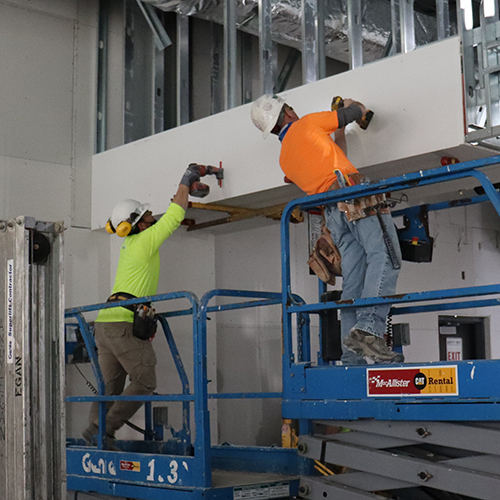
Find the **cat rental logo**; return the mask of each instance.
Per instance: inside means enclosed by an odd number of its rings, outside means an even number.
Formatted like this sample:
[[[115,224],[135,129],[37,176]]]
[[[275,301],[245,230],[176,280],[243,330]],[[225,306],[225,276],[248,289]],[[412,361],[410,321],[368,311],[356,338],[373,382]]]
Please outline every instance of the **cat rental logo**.
[[[458,370],[457,365],[442,365],[440,366],[429,366],[401,368],[387,368],[367,369],[367,396],[402,396],[406,395],[411,396],[458,396]]]

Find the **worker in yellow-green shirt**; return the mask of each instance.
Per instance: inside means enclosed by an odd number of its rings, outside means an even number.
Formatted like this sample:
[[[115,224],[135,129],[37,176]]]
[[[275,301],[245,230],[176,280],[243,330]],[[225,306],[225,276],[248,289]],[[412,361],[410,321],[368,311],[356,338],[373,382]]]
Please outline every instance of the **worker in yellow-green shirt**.
[[[201,178],[197,164],[190,164],[181,180],[178,190],[165,214],[157,221],[153,216],[148,204],[142,204],[134,200],[124,200],[116,206],[106,226],[108,232],[115,233],[124,238],[112,293],[108,301],[113,301],[153,295],[157,293],[160,269],[159,247],[177,229],[184,218],[187,207],[190,186]],[[142,310],[139,319],[136,306],[101,309],[95,323],[94,331],[99,363],[105,384],[105,394],[129,396],[136,395],[151,395],[156,387],[156,358],[151,341],[156,325],[152,316],[148,317],[147,305]],[[138,401],[116,401],[107,403],[106,428],[107,449],[117,449],[114,444],[115,432],[129,419],[133,416],[143,403]],[[98,402],[93,402],[90,410],[89,425],[82,434],[88,446],[94,444],[98,433]],[[124,391],[127,374],[131,381]]]

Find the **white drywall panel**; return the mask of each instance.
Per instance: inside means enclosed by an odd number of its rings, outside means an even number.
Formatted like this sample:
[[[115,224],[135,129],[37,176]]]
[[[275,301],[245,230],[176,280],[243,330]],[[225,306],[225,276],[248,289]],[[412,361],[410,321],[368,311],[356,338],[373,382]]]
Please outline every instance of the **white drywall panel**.
[[[19,8],[0,3],[0,87],[2,91],[0,102],[0,154],[9,156],[69,165],[71,161],[72,105],[73,77],[73,37],[74,21]]]
[[[349,155],[355,166],[364,167],[402,159],[460,145],[464,142],[463,129],[459,39],[454,37],[407,54],[399,55],[292,90],[287,93],[287,99],[301,115],[312,112],[328,109],[333,96],[338,94],[360,100],[377,113],[368,131],[363,131],[354,124],[348,130]],[[204,202],[222,201],[283,186],[283,175],[278,166],[279,142],[273,135],[265,141],[251,122],[249,104],[186,125],[97,155],[93,158],[93,199],[92,229],[103,227],[116,202],[128,197],[151,202],[163,213],[186,166],[192,162],[217,165],[221,160],[226,174],[222,189],[215,187],[215,179],[207,179],[213,189]]]
[[[303,86],[294,90],[289,99],[299,116],[314,111],[324,110],[330,96],[339,95],[359,100],[376,113],[368,130],[363,131],[353,123],[349,128],[348,141],[349,158],[358,167],[376,165],[456,146],[464,142],[464,136],[460,50],[460,42],[457,36],[441,42],[431,44],[409,53],[387,58],[315,83],[313,87]]]
[[[90,231],[89,229],[70,228],[65,231],[64,238],[64,262],[65,308],[94,304],[104,300],[109,295],[110,271],[110,255],[109,251],[110,243],[107,233]],[[89,403],[69,403],[66,407],[66,417],[67,435],[76,438],[80,438],[82,430],[88,426]],[[74,396],[93,395],[83,378],[74,365],[66,364],[66,391],[68,396]],[[90,364],[78,364],[85,377],[96,386],[94,375]],[[86,315],[87,321],[94,321],[96,313],[90,313]]]

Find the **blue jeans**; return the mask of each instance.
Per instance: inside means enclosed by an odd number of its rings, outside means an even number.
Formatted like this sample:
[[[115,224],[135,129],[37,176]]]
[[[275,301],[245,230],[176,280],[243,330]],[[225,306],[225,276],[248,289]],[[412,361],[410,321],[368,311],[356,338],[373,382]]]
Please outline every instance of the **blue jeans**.
[[[334,204],[325,207],[325,220],[333,240],[339,249],[342,259],[342,267],[343,283],[342,300],[377,297],[395,294],[399,269],[394,269],[384,243],[382,230],[378,218],[373,216],[350,222],[342,212]],[[373,307],[343,309],[341,313],[341,335],[342,343],[353,327],[383,338],[386,328],[386,319],[391,305],[378,305]],[[401,252],[396,230],[391,214],[381,214],[397,255],[401,263]],[[341,358],[343,364],[367,364],[364,358],[348,350],[342,344],[343,354]]]

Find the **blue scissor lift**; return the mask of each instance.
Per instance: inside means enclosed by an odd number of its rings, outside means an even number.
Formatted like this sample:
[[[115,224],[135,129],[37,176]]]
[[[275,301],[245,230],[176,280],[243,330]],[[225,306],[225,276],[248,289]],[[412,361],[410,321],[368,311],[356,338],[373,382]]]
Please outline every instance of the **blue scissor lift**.
[[[209,394],[207,390],[207,313],[281,304],[281,293],[215,290],[205,294],[200,301],[194,294],[187,292],[165,294],[111,303],[104,303],[66,310],[66,318],[77,324],[85,343],[97,383],[98,396],[67,396],[68,403],[100,401],[100,430],[105,428],[105,401],[128,400],[145,401],[145,436],[143,441],[117,441],[120,452],[108,450],[101,430],[97,439],[97,446],[85,446],[83,440],[67,439],[67,478],[69,490],[148,500],[164,499],[209,498],[234,500],[276,498],[286,498],[298,494],[299,477],[309,470],[309,460],[298,456],[295,449],[235,446],[229,445],[215,446],[210,443],[210,415],[208,409],[208,398],[281,398],[283,393],[237,393]],[[84,314],[101,309],[145,302],[168,302],[182,300],[185,308],[160,314],[159,319],[182,384],[182,394],[155,394],[151,396],[104,396],[104,384],[91,331]],[[192,316],[193,334],[193,391],[167,319],[180,316]],[[161,406],[168,402],[182,402],[182,428],[168,440],[163,434],[166,421]],[[209,305],[215,296],[229,298],[229,304],[213,306]],[[194,440],[191,431],[191,410],[194,418]],[[152,407],[155,402],[160,407]],[[307,328],[301,324],[300,329]]]
[[[500,215],[500,196],[481,168],[500,164],[500,156],[410,174],[295,200],[286,207],[281,222],[282,256],[282,293],[223,290],[207,292],[200,301],[191,293],[181,292],[66,310],[66,317],[77,321],[88,351],[98,385],[98,396],[66,398],[73,403],[96,400],[100,402],[100,429],[104,427],[105,401],[125,399],[145,401],[145,441],[118,442],[121,452],[108,451],[101,432],[96,448],[84,446],[82,441],[68,439],[67,456],[68,489],[141,499],[183,499],[187,496],[232,499],[288,497],[298,495],[313,500],[329,498],[339,500],[388,498],[413,500],[474,498],[499,499],[500,488],[500,361],[489,360],[392,365],[338,366],[322,361],[320,351],[317,363],[312,361],[309,325],[309,315],[351,307],[361,307],[384,302],[392,303],[392,315],[483,307],[499,304],[500,285],[411,293],[392,297],[360,299],[349,303],[338,301],[307,304],[291,291],[289,220],[293,209],[311,210],[321,205],[359,196],[400,190],[468,177],[476,178],[484,188],[485,195],[449,205],[437,204],[428,208],[435,210],[489,200]],[[103,396],[104,388],[92,337],[84,313],[100,309],[143,302],[171,301],[177,299],[189,302],[189,307],[161,314],[160,321],[183,385],[182,394],[143,396]],[[207,313],[281,304],[283,313],[283,393],[251,393],[209,394],[207,390]],[[215,446],[210,441],[209,398],[282,398],[282,417],[300,420],[299,449]],[[191,391],[167,318],[190,315],[193,323],[193,387]],[[161,413],[157,419],[152,403],[183,402],[183,427],[169,439],[163,439]],[[233,298],[234,302],[214,306],[209,303],[215,296]],[[195,437],[191,442],[190,411],[194,413]],[[341,470],[338,466],[348,468],[346,473],[330,474]]]
[[[500,216],[500,195],[481,168],[499,164],[499,156],[490,158],[442,167],[296,200],[287,206],[281,221],[282,257],[282,301],[284,330],[283,393],[282,413],[285,418],[299,419],[310,424],[299,440],[299,454],[331,467],[321,476],[301,478],[300,496],[313,500],[332,498],[342,500],[375,498],[424,499],[500,498],[500,360],[487,360],[391,365],[333,366],[319,361],[314,364],[302,354],[296,357],[292,345],[292,317],[296,314],[318,314],[331,308],[339,310],[389,302],[392,315],[486,307],[500,304],[500,285],[482,286],[404,294],[390,297],[308,304],[295,304],[291,287],[288,219],[296,207],[306,210],[325,204],[366,195],[400,190],[468,177],[477,178],[485,192],[483,196],[448,204],[451,207],[490,200]],[[332,463],[348,468],[345,474],[330,474]],[[445,208],[446,202],[429,207],[435,210]]]

